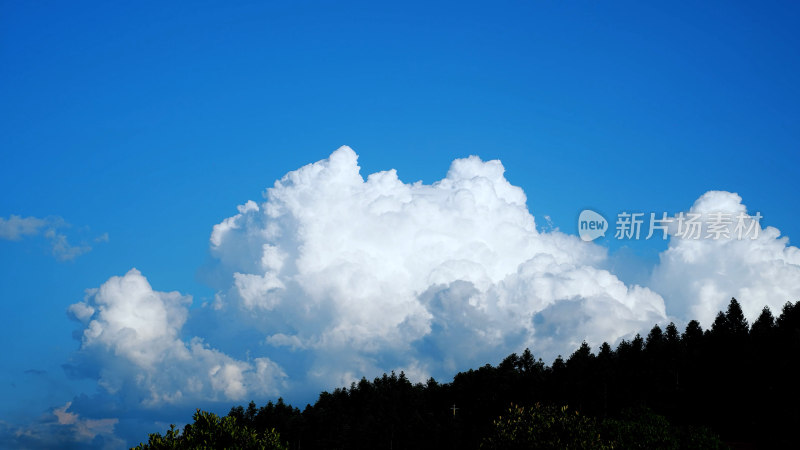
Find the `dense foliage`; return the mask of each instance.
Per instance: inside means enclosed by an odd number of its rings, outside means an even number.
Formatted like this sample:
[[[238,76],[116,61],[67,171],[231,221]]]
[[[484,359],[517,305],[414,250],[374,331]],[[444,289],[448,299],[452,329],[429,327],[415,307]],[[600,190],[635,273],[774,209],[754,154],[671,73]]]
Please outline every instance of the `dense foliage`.
[[[594,448],[713,448],[718,445],[717,434],[726,442],[752,443],[772,447],[790,447],[794,440],[794,425],[800,421],[800,382],[800,303],[787,303],[776,320],[767,307],[750,327],[737,301],[732,299],[726,312],[720,312],[710,330],[703,331],[697,321],[691,321],[682,333],[671,323],[663,330],[657,325],[645,336],[621,341],[615,350],[605,342],[595,355],[585,342],[565,360],[559,356],[550,367],[526,349],[521,355],[511,354],[496,366],[489,365],[457,374],[451,383],[441,384],[430,378],[425,384],[412,384],[402,372],[353,383],[350,387],[322,393],[314,405],[307,405],[303,412],[279,400],[258,408],[252,401],[247,408],[235,407],[223,420],[251,433],[264,433],[275,428],[290,449],[370,449],[479,448],[514,448],[510,442],[537,442],[539,447]],[[165,438],[151,434],[151,442]],[[174,439],[174,430],[166,433]]]
[[[203,411],[197,410],[193,417],[195,423],[186,425],[182,433],[172,425],[163,437],[157,433],[149,435],[148,444],[140,444],[136,449],[164,450],[171,449],[206,449],[210,450],[221,449],[286,450],[286,446],[281,440],[279,434],[273,429],[256,429],[252,426],[248,427],[234,417],[228,416],[221,418],[215,414]]]
[[[483,439],[481,450],[520,450],[534,448],[571,449],[597,449],[601,450],[613,448],[613,444],[605,440],[601,435],[600,428],[595,420],[582,415],[576,411],[571,411],[568,406],[559,408],[551,406],[543,406],[537,403],[531,408],[512,406],[507,413],[494,421],[494,427],[489,436]]]
[[[634,448],[651,449],[714,449],[725,447],[715,434],[701,427],[677,427],[672,425],[663,417],[644,407],[626,409],[619,418],[606,418],[602,419],[587,417],[565,406],[561,407],[547,406],[537,403],[532,407],[524,407],[512,405],[504,415],[495,420],[493,428],[481,444],[481,450],[564,449],[630,449]]]

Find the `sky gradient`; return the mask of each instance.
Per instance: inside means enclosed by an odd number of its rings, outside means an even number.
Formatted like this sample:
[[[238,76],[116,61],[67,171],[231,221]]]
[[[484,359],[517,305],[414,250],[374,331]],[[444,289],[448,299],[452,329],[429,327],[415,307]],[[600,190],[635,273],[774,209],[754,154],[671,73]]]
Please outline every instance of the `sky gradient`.
[[[301,407],[321,390],[393,369],[440,379],[528,347],[548,361],[586,339],[593,348],[668,321],[705,320],[735,295],[748,313],[800,299],[800,257],[797,250],[800,141],[800,8],[791,2],[673,2],[656,6],[630,2],[395,3],[353,2],[201,2],[192,4],[77,2],[48,5],[0,1],[0,313],[5,350],[1,370],[0,437],[21,447],[49,447],[55,442],[102,448],[136,444],[149,433],[189,419],[196,406],[226,412],[231,405],[282,397]],[[619,212],[759,212],[761,236],[752,241],[618,240],[608,235],[589,244],[578,239],[577,218],[584,208],[600,212],[613,225]],[[458,342],[482,343],[461,349]]]

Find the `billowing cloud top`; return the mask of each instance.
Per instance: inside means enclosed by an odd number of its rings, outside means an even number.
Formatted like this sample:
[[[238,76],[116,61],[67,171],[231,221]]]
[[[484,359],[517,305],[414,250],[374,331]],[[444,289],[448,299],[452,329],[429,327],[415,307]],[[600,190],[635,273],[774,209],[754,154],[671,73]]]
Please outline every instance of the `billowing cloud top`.
[[[662,298],[644,287],[627,287],[609,272],[595,268],[606,256],[603,248],[559,232],[539,233],[527,208],[525,192],[507,181],[500,161],[483,161],[475,156],[454,161],[445,178],[431,185],[402,183],[394,170],[375,173],[363,180],[354,150],[343,146],[326,159],[287,174],[266,192],[266,201],[260,205],[250,201],[239,207],[239,213],[215,226],[209,241],[232,285],[220,298],[260,316],[269,344],[311,350],[315,355],[314,373],[339,374],[343,381],[356,374],[389,369],[387,361],[423,374],[442,372],[442,359],[449,370],[528,345],[548,353],[554,337],[559,337],[558,347],[575,345],[585,338],[610,341],[666,317]]]

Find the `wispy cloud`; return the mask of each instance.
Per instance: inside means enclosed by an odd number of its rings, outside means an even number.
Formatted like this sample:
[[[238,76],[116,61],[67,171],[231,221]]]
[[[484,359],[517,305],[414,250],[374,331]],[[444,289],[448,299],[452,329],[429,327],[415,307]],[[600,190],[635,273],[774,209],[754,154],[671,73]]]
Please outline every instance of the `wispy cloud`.
[[[69,243],[66,235],[58,232],[54,229],[48,229],[44,235],[51,243],[53,256],[62,261],[72,260],[81,255],[89,251],[93,248],[88,245],[72,245]]]
[[[39,233],[42,228],[48,224],[46,220],[34,217],[23,217],[15,215],[10,215],[8,219],[0,217],[0,239],[11,240],[15,241],[20,239],[25,236],[35,235]]]
[[[72,403],[68,402],[62,406],[54,408],[35,423],[25,426],[17,426],[4,422],[0,422],[0,438],[5,446],[9,448],[44,449],[57,448],[114,449],[126,446],[124,440],[115,435],[115,427],[119,421],[115,418],[105,418],[95,419],[83,417],[78,413],[69,411]]]
[[[70,224],[59,217],[38,218],[33,216],[23,217],[11,214],[8,218],[0,217],[0,239],[18,241],[26,237],[41,235],[48,241],[54,257],[61,261],[69,261],[92,250],[91,246],[85,242],[76,245],[71,243],[67,235],[63,230],[70,228]],[[108,232],[94,238],[94,243],[109,242]]]

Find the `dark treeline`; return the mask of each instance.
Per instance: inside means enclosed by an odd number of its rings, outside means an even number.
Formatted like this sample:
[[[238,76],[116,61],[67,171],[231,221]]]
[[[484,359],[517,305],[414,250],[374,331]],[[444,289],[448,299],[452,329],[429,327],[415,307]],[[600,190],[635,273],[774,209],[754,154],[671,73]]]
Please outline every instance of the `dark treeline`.
[[[750,327],[737,301],[732,299],[726,312],[720,312],[710,329],[703,331],[697,321],[691,321],[682,333],[671,323],[664,330],[655,325],[647,336],[621,341],[615,350],[604,342],[595,354],[585,342],[565,360],[559,356],[550,367],[526,349],[521,355],[511,354],[496,366],[489,365],[457,374],[451,383],[439,383],[430,378],[425,384],[412,384],[403,373],[384,375],[371,381],[364,378],[348,387],[322,393],[316,403],[301,411],[279,400],[258,408],[254,403],[232,408],[227,417],[251,430],[276,430],[291,449],[367,449],[478,448],[482,440],[497,430],[495,420],[509,410],[510,405],[566,405],[585,416],[612,423],[620,417],[655,417],[669,423],[678,437],[698,427],[707,427],[728,443],[747,443],[768,447],[790,447],[797,439],[796,425],[800,422],[800,304],[787,303],[776,320],[767,307]]]

